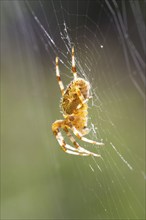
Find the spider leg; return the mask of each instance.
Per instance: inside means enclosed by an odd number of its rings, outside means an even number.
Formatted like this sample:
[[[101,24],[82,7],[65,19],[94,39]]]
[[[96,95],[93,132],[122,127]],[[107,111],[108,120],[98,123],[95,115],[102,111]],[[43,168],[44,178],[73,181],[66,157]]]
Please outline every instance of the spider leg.
[[[75,63],[74,49],[74,47],[72,47],[72,71],[74,76],[74,80],[78,79],[77,78],[77,73]]]
[[[76,149],[77,149],[81,152],[86,153],[87,155],[98,156],[96,157],[101,157],[101,155],[97,154],[94,153],[83,148],[76,142],[74,138],[69,131],[67,127],[65,127],[64,130],[69,138],[71,142],[72,142]]]
[[[85,142],[93,144],[102,146],[103,145],[105,144],[101,142],[97,142],[86,138],[81,135],[83,134],[80,134],[80,131],[79,133],[75,127],[72,127],[72,130],[75,135],[76,136],[81,140]]]
[[[57,120],[59,121],[55,121],[52,126],[52,128],[54,135],[55,135],[58,142],[61,147],[62,150],[66,153],[71,154],[85,156],[87,156],[90,155],[84,152],[80,152],[76,149],[65,143],[64,139],[60,131],[58,130],[61,128],[65,129],[64,128],[64,121],[62,120]]]
[[[63,97],[64,94],[64,86],[60,76],[60,74],[58,62],[58,57],[56,57],[56,75],[59,86]]]

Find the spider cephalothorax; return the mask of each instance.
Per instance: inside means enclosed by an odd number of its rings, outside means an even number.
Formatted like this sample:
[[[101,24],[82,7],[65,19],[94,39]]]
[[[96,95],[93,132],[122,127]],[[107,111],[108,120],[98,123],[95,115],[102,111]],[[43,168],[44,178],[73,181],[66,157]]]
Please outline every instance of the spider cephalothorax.
[[[65,90],[62,82],[60,76],[58,64],[58,56],[56,59],[56,74],[59,85],[61,90],[62,96],[61,103],[61,107],[63,111],[64,120],[59,120],[55,121],[52,125],[52,128],[53,132],[57,139],[61,147],[66,153],[78,155],[85,156],[91,155],[100,157],[100,155],[96,154],[85,149],[79,146],[79,145],[71,134],[69,130],[71,130],[74,134],[76,136],[80,139],[86,142],[98,145],[103,145],[103,143],[90,140],[84,137],[83,136],[88,133],[87,123],[88,117],[87,119],[88,111],[88,105],[87,103],[90,97],[89,95],[90,91],[90,86],[89,82],[82,78],[77,77],[76,66],[75,68],[74,48],[72,48],[72,71],[74,75],[74,78]],[[66,144],[62,135],[60,132],[61,127],[64,130],[71,141],[75,147],[71,147],[70,145]]]

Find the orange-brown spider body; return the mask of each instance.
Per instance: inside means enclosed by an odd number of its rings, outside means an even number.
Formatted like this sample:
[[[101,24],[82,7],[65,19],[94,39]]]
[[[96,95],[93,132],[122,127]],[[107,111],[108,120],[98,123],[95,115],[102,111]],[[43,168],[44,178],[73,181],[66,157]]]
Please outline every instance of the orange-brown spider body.
[[[66,121],[72,125],[70,126],[73,126],[83,135],[87,134],[87,117],[88,113],[87,108],[88,110],[88,105],[85,103],[87,102],[89,98],[89,94],[90,86],[88,82],[81,78],[79,78],[77,79],[72,81],[68,86],[61,101],[61,106],[65,115]]]
[[[90,88],[90,83],[82,78],[77,77],[76,66],[75,68],[74,48],[72,48],[72,70],[74,77],[74,78],[68,86],[67,86],[66,90],[64,90],[64,86],[61,80],[58,64],[58,56],[56,59],[56,74],[62,95],[61,103],[61,107],[63,111],[64,120],[59,120],[55,121],[52,125],[52,130],[59,144],[65,153],[83,156],[90,156],[88,155],[96,156],[100,157],[100,155],[94,153],[83,148],[77,143],[72,135],[69,130],[71,130],[76,137],[83,141],[93,144],[100,145],[104,145],[102,144],[104,143],[100,142],[93,141],[84,137],[83,136],[88,133],[87,123],[88,117],[88,105],[87,103],[90,97],[89,98]],[[71,142],[73,143],[74,147],[71,146],[65,143],[64,139],[60,131],[61,128],[65,131]]]

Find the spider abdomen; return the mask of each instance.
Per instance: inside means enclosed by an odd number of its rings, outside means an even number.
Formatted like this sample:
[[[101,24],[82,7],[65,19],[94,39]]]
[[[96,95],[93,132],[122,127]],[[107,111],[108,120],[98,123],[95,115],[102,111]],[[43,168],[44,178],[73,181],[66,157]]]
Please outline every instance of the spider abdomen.
[[[78,109],[78,106],[82,106],[83,103],[82,102],[87,99],[89,98],[89,91],[90,87],[88,82],[81,78],[78,78],[78,79],[71,82],[68,86],[64,94],[61,105],[63,109],[64,112],[69,115],[74,113],[74,111]]]
[[[88,82],[81,78],[79,78],[74,82],[74,86],[80,89],[82,96],[83,94],[84,99],[88,99],[89,97],[89,93],[90,87],[89,82]]]

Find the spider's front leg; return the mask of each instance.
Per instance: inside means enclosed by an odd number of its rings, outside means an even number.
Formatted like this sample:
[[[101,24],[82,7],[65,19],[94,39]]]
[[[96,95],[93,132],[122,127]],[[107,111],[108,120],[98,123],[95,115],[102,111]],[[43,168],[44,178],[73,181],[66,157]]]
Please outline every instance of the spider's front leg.
[[[101,157],[101,155],[93,153],[93,152],[87,150],[82,147],[76,142],[74,138],[69,131],[67,127],[65,127],[64,130],[69,138],[70,140],[78,151],[85,153],[88,155],[96,156],[97,157]]]
[[[72,127],[72,130],[76,137],[77,137],[81,140],[85,142],[97,145],[103,146],[105,144],[102,142],[97,142],[86,138],[81,135],[79,131],[78,133],[78,130],[74,127]]]
[[[88,156],[89,154],[85,152],[81,152],[78,150],[65,143],[64,139],[60,131],[61,127],[63,129],[66,127],[64,123],[64,120],[59,120],[55,121],[52,125],[52,130],[54,134],[55,135],[57,140],[63,151],[69,154],[79,155],[84,156]]]

